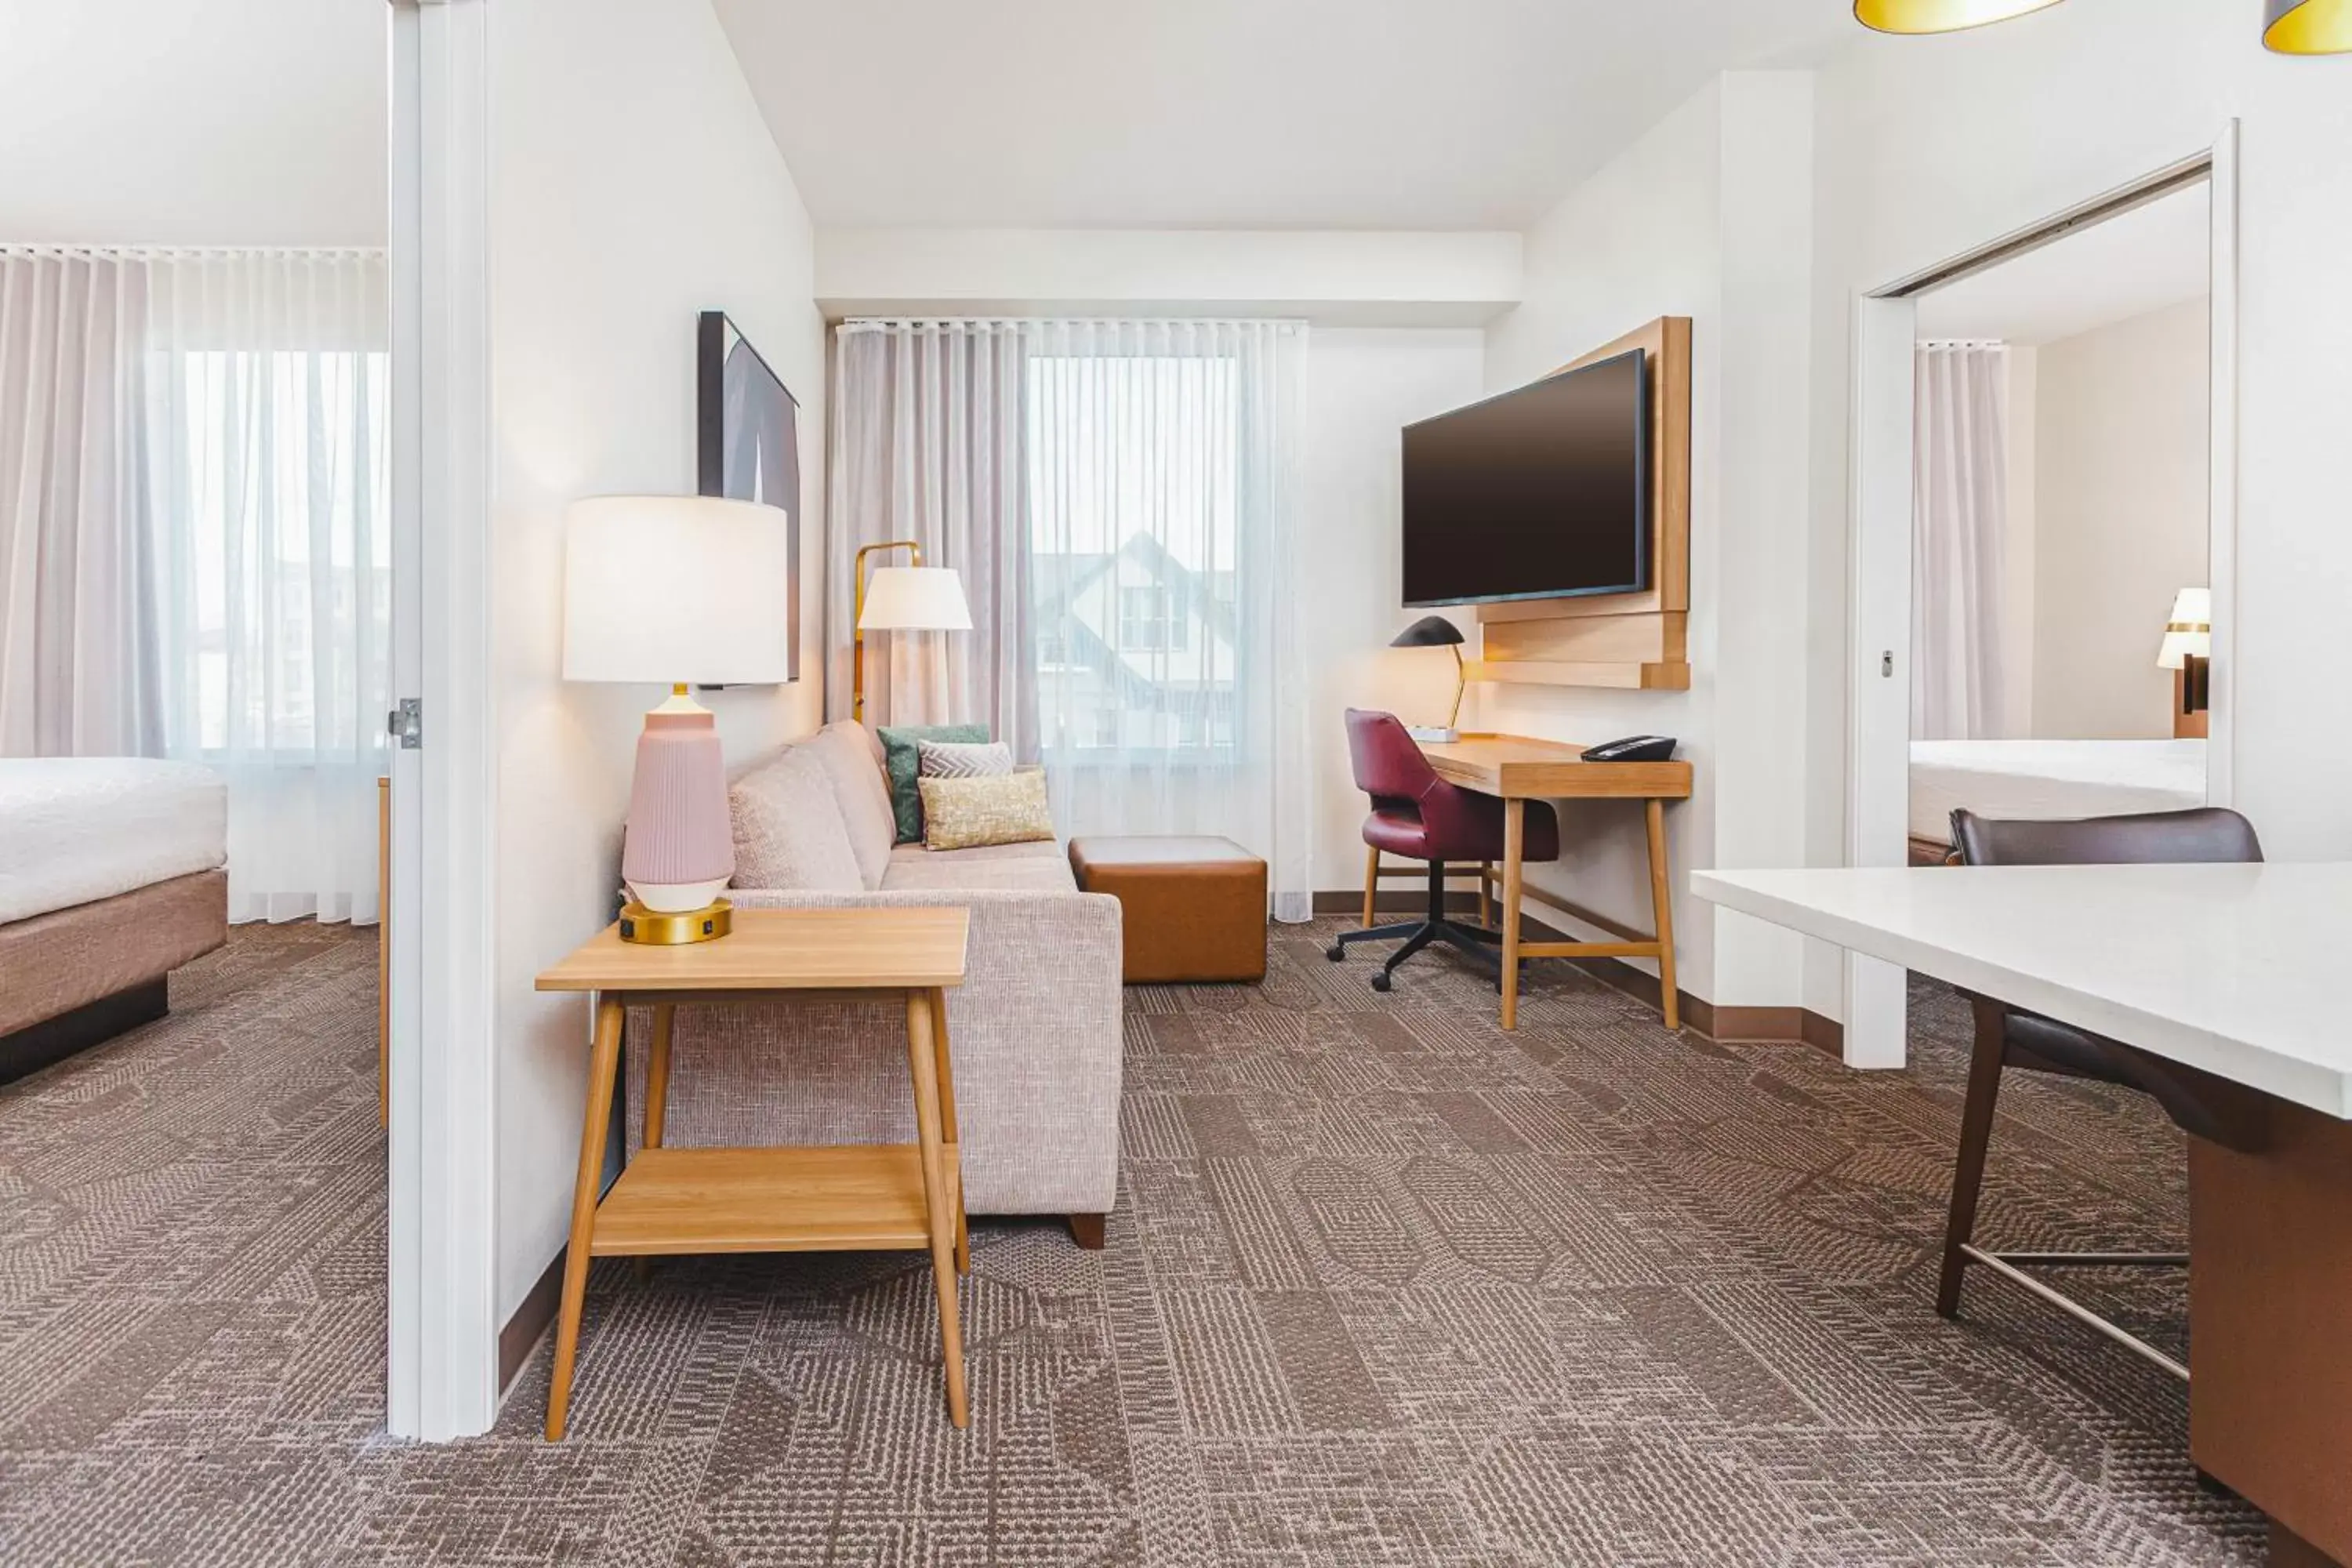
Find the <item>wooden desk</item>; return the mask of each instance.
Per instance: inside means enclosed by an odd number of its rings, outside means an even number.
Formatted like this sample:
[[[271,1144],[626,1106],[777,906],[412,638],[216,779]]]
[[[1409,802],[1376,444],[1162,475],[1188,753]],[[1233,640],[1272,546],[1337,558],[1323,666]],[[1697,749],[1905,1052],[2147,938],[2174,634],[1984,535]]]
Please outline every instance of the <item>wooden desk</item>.
[[[1652,958],[1659,964],[1664,1021],[1669,1029],[1679,1027],[1671,903],[1662,805],[1691,795],[1693,773],[1688,762],[1593,763],[1580,760],[1581,745],[1502,734],[1471,733],[1452,743],[1424,743],[1421,749],[1437,773],[1452,784],[1504,799],[1506,832],[1500,904],[1503,923],[1501,1026],[1515,1029],[1520,958]],[[1643,801],[1654,934],[1644,937],[1537,891],[1532,896],[1578,921],[1609,931],[1619,940],[1608,942],[1525,942],[1520,938],[1522,898],[1530,896],[1522,874],[1527,800],[1621,799]]]
[[[950,1420],[960,1428],[969,1424],[955,1278],[970,1268],[944,993],[963,981],[969,911],[960,907],[812,910],[737,910],[730,937],[680,947],[623,943],[612,926],[537,978],[537,990],[596,994],[595,1027],[545,1431],[551,1442],[563,1436],[589,1261],[594,1256],[928,1248],[932,1256]],[[755,1001],[782,993],[807,997],[903,995],[918,1135],[915,1145],[665,1149],[663,1132],[675,1008]],[[642,1152],[598,1202],[626,1006],[652,1006],[654,1029],[646,1084]]]
[[[2189,1138],[2189,1452],[2197,1466],[2272,1517],[2273,1563],[2352,1563],[2352,1360],[2343,1328],[2352,1292],[2352,1037],[2343,1026],[2341,963],[2352,928],[2352,864],[2199,864],[1695,872],[1691,889],[1706,900],[2105,1036],[2260,1092],[2268,1136],[2254,1152]]]

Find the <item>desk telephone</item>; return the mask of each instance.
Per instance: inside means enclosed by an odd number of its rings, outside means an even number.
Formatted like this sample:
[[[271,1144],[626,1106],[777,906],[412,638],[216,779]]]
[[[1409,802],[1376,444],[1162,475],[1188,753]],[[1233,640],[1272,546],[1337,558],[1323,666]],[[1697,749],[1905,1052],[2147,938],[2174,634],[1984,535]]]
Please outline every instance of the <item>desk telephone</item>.
[[[1671,760],[1678,743],[1675,738],[1652,735],[1634,735],[1588,747],[1580,754],[1582,761],[1595,763],[1662,762]]]

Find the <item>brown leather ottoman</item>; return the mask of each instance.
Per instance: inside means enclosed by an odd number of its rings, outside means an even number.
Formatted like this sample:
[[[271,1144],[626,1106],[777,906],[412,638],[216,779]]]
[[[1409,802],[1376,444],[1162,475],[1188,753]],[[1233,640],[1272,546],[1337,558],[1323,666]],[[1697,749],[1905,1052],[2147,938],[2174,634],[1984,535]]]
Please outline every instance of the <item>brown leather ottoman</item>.
[[[1184,982],[1261,982],[1266,964],[1267,869],[1265,862],[1225,838],[1214,837],[1096,837],[1072,839],[1067,852],[1080,889],[1116,896],[1122,905],[1123,980],[1128,984]]]

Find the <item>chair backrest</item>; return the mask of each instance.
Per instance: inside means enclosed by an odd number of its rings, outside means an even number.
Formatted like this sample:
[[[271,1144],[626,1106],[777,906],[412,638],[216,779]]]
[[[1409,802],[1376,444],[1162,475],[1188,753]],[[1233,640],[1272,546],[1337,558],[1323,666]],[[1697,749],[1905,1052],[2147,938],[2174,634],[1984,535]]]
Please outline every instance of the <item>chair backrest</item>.
[[[1355,785],[1375,799],[1417,800],[1436,782],[1437,774],[1396,716],[1382,711],[1349,709],[1345,716]]]
[[[1951,813],[1952,837],[1963,865],[2076,865],[2262,861],[2263,854],[2253,826],[2241,815],[2224,808],[2203,807],[2168,812],[2104,816],[2071,821],[2000,820],[1958,808]]]

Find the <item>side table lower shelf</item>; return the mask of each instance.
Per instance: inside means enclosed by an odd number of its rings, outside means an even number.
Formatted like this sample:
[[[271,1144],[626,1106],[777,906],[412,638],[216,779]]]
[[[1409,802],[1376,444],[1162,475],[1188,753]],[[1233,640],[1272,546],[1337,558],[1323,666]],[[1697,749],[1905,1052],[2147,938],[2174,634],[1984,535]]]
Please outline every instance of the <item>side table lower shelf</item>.
[[[928,1250],[931,1244],[919,1144],[792,1147],[643,1148],[602,1199],[594,1215],[591,1252],[595,1257],[832,1250]],[[946,1143],[942,1152],[950,1178],[951,1211],[961,1213],[958,1146]]]

